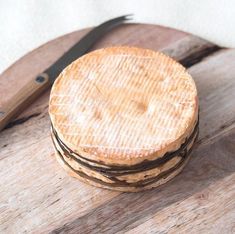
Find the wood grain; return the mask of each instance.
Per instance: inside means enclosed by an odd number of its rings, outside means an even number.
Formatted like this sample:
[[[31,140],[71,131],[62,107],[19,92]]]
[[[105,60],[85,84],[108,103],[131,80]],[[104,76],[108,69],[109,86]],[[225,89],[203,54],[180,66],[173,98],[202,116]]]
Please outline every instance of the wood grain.
[[[126,233],[142,233],[146,230],[151,230],[152,233],[162,232],[173,233],[234,233],[235,227],[234,214],[235,204],[232,198],[235,197],[234,186],[235,180],[235,176],[231,175],[221,179],[215,183],[187,198],[176,203],[170,205],[160,211],[158,211],[150,218],[142,224],[143,220],[138,220],[125,228]],[[177,209],[177,216],[175,213]],[[229,191],[225,193],[224,191]]]
[[[207,57],[204,61],[193,66],[189,70],[195,81],[198,88],[199,95],[200,109],[200,113],[202,117],[200,123],[200,143],[212,137],[221,131],[227,128],[235,123],[235,81],[235,67],[233,62],[231,62],[235,60],[235,49],[224,49],[226,50],[221,50],[211,56]]]
[[[235,151],[234,147],[235,133],[234,127],[235,115],[234,101],[235,86],[233,77],[235,76],[234,64],[235,50],[220,50],[205,58],[206,53],[201,53],[209,48],[214,52],[215,45],[193,36],[170,29],[151,25],[126,25],[118,28],[108,34],[97,44],[95,48],[111,45],[134,45],[164,51],[179,60],[190,61],[190,67],[189,71],[195,79],[198,88],[201,103],[200,124],[201,133],[198,149],[193,153],[193,158],[181,175],[168,184],[157,189],[142,193],[132,194],[119,193],[92,187],[69,177],[57,163],[53,155],[53,151],[49,133],[50,124],[47,112],[49,91],[26,110],[0,134],[0,213],[0,233],[45,233],[55,230],[54,232],[89,233],[108,233],[121,232],[146,233],[155,232],[187,232],[197,225],[196,231],[204,233],[225,233],[234,232],[234,171],[234,159]],[[0,104],[2,104],[19,90],[23,84],[17,80],[22,79],[25,83],[48,66],[82,36],[86,30],[67,35],[50,42],[25,56],[0,76]]]

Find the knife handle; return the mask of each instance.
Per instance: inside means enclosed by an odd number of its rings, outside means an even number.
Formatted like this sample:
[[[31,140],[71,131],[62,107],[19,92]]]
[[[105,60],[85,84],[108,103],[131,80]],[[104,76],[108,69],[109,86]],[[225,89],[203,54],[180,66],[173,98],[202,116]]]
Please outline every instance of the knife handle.
[[[15,96],[13,96],[11,100],[3,105],[4,106],[0,106],[0,131],[15,117],[20,113],[30,104],[44,91],[50,86],[50,83],[48,75],[46,73],[42,73],[37,76],[34,80],[32,80],[28,83],[21,89],[17,92]]]

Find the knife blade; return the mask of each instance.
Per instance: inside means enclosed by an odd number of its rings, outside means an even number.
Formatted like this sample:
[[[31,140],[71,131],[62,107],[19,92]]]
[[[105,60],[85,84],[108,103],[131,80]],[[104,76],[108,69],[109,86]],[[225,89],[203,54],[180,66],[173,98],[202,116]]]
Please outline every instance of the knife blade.
[[[131,15],[125,15],[107,21],[101,24],[93,29],[88,33],[66,52],[57,60],[49,67],[39,74],[25,86],[21,89],[17,93],[6,105],[0,107],[0,131],[14,118],[21,112],[38,97],[53,84],[56,79],[63,69],[76,59],[88,52],[91,47],[107,32],[113,28],[131,19]]]

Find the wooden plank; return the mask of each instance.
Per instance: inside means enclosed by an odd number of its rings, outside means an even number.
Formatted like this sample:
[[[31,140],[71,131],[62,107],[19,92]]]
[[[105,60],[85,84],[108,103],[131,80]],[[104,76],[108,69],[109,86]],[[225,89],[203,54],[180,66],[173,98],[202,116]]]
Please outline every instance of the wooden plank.
[[[199,192],[184,200],[168,206],[155,214],[144,223],[140,224],[143,220],[139,220],[124,229],[130,234],[141,233],[214,233],[234,233],[235,229],[235,204],[234,200],[235,194],[235,175],[234,173],[230,176],[228,176],[211,185]],[[136,228],[135,225],[139,225]]]
[[[213,144],[201,145],[194,151],[192,159],[182,173],[172,181],[158,189],[135,194],[122,194],[118,196],[84,216],[76,219],[55,229],[52,233],[123,233],[127,231],[131,233],[171,233],[202,233],[218,233],[219,229],[223,233],[230,233],[234,230],[235,206],[235,159],[234,155],[235,149],[235,127],[228,135],[218,138]],[[227,216],[227,221],[223,223],[223,215]]]
[[[23,143],[18,144],[14,143],[17,148],[11,149],[8,156],[3,157],[0,161],[0,174],[1,178],[0,187],[1,187],[0,196],[1,200],[0,205],[0,233],[9,233],[38,232],[40,230],[45,230],[49,227],[57,225],[62,221],[68,220],[77,216],[83,215],[88,211],[117,195],[117,193],[106,190],[96,189],[88,185],[81,183],[67,175],[58,164],[52,154],[53,150],[49,137],[45,137],[32,142],[24,147]],[[29,127],[30,130],[34,129]]]
[[[222,50],[213,55],[208,57],[203,61],[195,65],[188,70],[192,75],[195,81],[198,88],[199,95],[200,111],[200,143],[212,137],[231,125],[235,123],[235,78],[235,67],[233,62],[231,62],[235,60],[235,49],[229,49],[225,50]]]
[[[187,68],[199,62],[205,57],[215,52],[216,51],[222,49],[217,46],[202,39],[191,35],[187,37],[182,38],[175,42],[167,46],[161,50],[163,52],[168,55],[177,60],[184,66]]]

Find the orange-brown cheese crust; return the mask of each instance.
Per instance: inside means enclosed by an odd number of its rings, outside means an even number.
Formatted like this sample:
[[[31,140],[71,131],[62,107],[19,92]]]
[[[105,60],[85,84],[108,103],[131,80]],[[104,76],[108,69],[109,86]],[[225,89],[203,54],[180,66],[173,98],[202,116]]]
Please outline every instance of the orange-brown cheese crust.
[[[94,168],[89,173],[100,179],[109,180],[95,170],[99,167],[106,169],[106,174],[114,169],[126,167],[126,174],[114,175],[128,184],[141,182],[144,176],[149,179],[162,170],[170,169],[182,160],[180,156],[170,160],[162,161],[165,156],[178,151],[197,130],[198,116],[198,100],[196,87],[194,82],[183,66],[164,54],[145,49],[130,47],[111,47],[94,51],[81,57],[66,68],[57,79],[52,88],[49,105],[49,111],[53,132],[53,139],[57,139],[57,156],[61,154],[61,161],[71,169],[78,168],[88,173],[88,169],[82,164],[87,163]],[[69,149],[73,157],[68,160],[65,155],[65,149]],[[138,169],[138,165],[150,165],[150,161],[152,168]],[[162,165],[153,163],[161,160]],[[143,184],[139,186],[149,186]],[[195,136],[192,143],[196,140]]]

